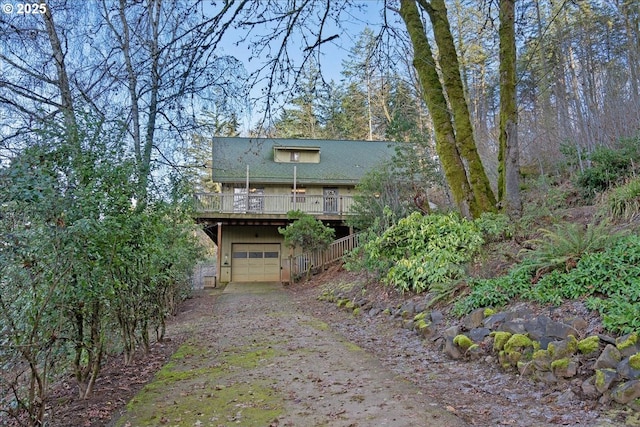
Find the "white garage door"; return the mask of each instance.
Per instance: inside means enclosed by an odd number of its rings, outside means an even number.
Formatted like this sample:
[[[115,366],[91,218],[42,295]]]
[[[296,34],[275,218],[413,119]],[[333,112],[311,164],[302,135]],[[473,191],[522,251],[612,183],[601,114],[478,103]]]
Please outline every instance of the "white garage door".
[[[239,282],[280,281],[280,244],[232,244],[232,281]]]

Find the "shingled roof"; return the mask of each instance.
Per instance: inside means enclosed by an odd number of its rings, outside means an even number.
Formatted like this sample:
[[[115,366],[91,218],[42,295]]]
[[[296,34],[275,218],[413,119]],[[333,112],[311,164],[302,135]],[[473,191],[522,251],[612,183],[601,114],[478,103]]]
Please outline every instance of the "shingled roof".
[[[250,181],[254,183],[275,184],[292,183],[294,167],[296,165],[296,181],[301,184],[342,185],[356,185],[365,173],[391,158],[395,151],[393,142],[301,139],[243,138],[215,137],[212,144],[213,167],[212,176],[214,182],[227,183],[240,183],[245,182],[248,164]],[[275,163],[273,155],[273,146],[288,147],[315,147],[320,149],[320,163]]]

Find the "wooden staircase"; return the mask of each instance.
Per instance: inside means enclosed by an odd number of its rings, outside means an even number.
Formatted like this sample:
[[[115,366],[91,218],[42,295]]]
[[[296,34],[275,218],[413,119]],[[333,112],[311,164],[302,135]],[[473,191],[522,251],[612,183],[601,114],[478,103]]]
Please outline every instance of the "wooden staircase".
[[[290,273],[291,271],[291,283],[304,275],[322,271],[332,264],[343,259],[344,255],[359,246],[361,233],[355,233],[342,238],[338,239],[331,243],[327,249],[323,250],[305,252],[299,255],[294,256],[290,258],[291,264]]]

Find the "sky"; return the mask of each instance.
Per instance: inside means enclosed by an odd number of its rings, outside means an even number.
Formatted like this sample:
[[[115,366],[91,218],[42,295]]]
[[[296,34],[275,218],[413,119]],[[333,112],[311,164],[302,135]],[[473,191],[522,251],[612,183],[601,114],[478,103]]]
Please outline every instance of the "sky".
[[[339,82],[344,78],[341,73],[343,61],[348,60],[350,51],[353,47],[362,31],[368,26],[375,31],[379,28],[382,21],[381,13],[384,2],[379,0],[360,1],[365,6],[363,10],[356,10],[350,11],[350,18],[342,30],[335,27],[328,27],[325,38],[336,33],[339,37],[321,46],[320,64],[324,79],[328,82],[332,81]],[[249,75],[264,65],[264,60],[260,58],[254,58],[250,61],[251,51],[245,46],[236,46],[237,42],[244,34],[235,29],[225,35],[220,53],[234,56],[244,64]],[[259,115],[256,111],[260,108],[254,108],[252,112],[242,120],[243,126],[242,133],[247,133],[255,124]],[[298,45],[297,49],[293,47],[288,51],[295,62],[301,62],[303,45],[303,40],[294,40],[294,45]],[[265,85],[258,85],[252,89],[250,99],[258,99]],[[387,13],[394,16],[393,12]],[[276,115],[272,108],[272,113]]]

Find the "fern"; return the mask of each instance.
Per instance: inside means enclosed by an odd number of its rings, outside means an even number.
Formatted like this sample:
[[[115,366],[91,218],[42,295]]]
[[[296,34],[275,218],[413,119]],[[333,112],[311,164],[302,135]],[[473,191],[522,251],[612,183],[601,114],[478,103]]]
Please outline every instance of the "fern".
[[[604,221],[598,224],[590,224],[585,227],[580,224],[570,223],[564,223],[556,225],[555,230],[541,229],[542,237],[530,240],[526,243],[535,249],[524,249],[521,254],[528,265],[536,269],[535,283],[544,274],[563,267],[567,271],[572,269],[583,255],[587,253],[599,252],[609,246],[620,237],[621,233],[612,233],[610,225]]]

